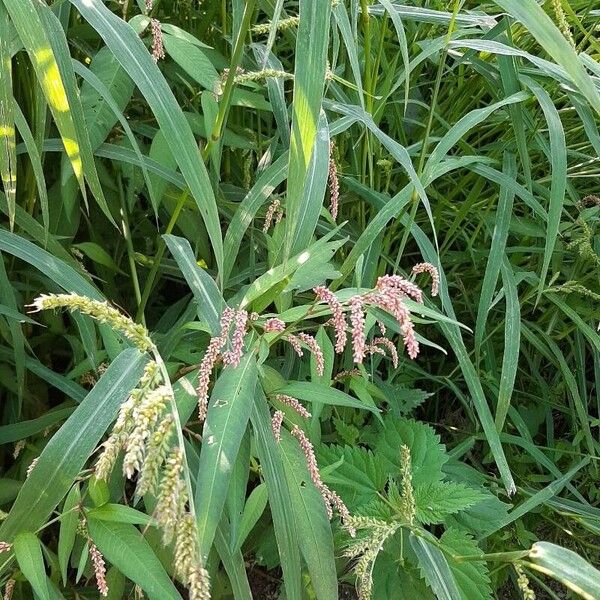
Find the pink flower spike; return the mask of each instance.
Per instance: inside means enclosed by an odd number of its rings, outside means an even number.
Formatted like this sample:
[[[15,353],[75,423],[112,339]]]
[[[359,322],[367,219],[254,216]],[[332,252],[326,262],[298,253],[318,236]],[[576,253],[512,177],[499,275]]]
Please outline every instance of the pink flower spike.
[[[394,290],[402,294],[411,298],[417,302],[422,303],[423,301],[423,294],[421,290],[417,285],[398,275],[385,275],[378,278],[376,286],[377,290],[383,293],[390,290]]]
[[[299,333],[297,337],[308,346],[311,351],[315,357],[316,365],[316,371],[319,376],[322,376],[324,372],[324,358],[322,350],[320,346],[314,337],[308,334],[304,333]]]
[[[108,586],[106,580],[106,570],[104,558],[94,543],[90,541],[90,553],[94,570],[98,590],[101,596],[108,597]]]
[[[343,353],[347,341],[346,326],[346,322],[342,305],[331,290],[324,286],[318,286],[312,289],[318,300],[322,301],[327,303],[332,313],[332,322],[334,329],[336,338],[335,353]]]
[[[281,203],[279,199],[275,198],[271,203],[268,208],[265,216],[265,220],[263,226],[263,233],[267,234],[272,224],[275,217],[275,224],[278,224],[281,220],[283,216],[283,212],[281,208]]]
[[[158,19],[152,18],[151,21],[152,45],[152,58],[156,63],[160,60],[165,58],[165,52],[164,50],[162,33],[160,21]]]
[[[285,339],[289,342],[298,356],[301,357],[303,356],[303,352],[300,341],[298,337],[292,334],[288,334]]]
[[[389,353],[393,363],[394,369],[398,367],[399,358],[398,357],[398,353],[396,347],[390,339],[383,337],[378,337],[373,339],[373,345],[378,346],[385,346]]]
[[[332,509],[329,497],[330,491],[328,487],[322,482],[312,444],[303,430],[295,424],[291,432],[298,441],[306,460],[308,471],[312,481],[322,497],[325,504],[329,520],[333,515]]]
[[[431,295],[434,297],[438,295],[439,291],[439,281],[440,283],[439,272],[438,270],[433,264],[426,262],[415,265],[412,270],[413,274],[425,273],[425,272],[429,274],[431,278]]]
[[[8,542],[2,541],[0,541],[0,553],[10,551],[12,547],[12,544]]]
[[[284,417],[285,416],[283,411],[277,410],[272,418],[271,423],[273,434],[278,444],[281,440],[281,429]]]
[[[362,363],[364,359],[366,351],[365,332],[365,320],[363,308],[363,298],[357,295],[352,297],[350,300],[350,320],[352,327],[353,357],[354,362],[358,364]]]
[[[248,312],[242,309],[236,311],[235,316],[235,326],[232,338],[232,349],[224,354],[223,357],[224,364],[236,367],[239,365],[243,352],[243,342],[246,331],[246,327],[248,320]]]
[[[285,331],[285,323],[281,320],[277,318],[270,318],[265,321],[264,328],[264,333],[277,333]]]
[[[276,394],[275,398],[280,402],[288,406],[297,412],[301,416],[305,418],[310,418],[311,414],[297,399],[287,395],[281,394]]]
[[[221,329],[219,336],[211,338],[199,369],[197,391],[199,410],[199,418],[202,423],[206,417],[208,405],[208,391],[211,373],[220,355],[220,353],[226,342],[229,329],[234,317],[235,313],[233,309],[226,307],[222,314],[220,323]]]

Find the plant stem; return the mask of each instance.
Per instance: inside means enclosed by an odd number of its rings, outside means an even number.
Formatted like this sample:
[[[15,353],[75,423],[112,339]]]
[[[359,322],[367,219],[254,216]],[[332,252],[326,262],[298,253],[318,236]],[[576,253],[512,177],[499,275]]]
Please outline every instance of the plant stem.
[[[144,318],[144,312],[151,292],[153,288],[154,282],[164,254],[166,246],[163,238],[159,236],[158,247],[153,264],[145,284],[143,292],[138,307],[138,311],[136,315],[136,322],[142,322]],[[186,188],[182,193],[168,223],[165,234],[171,233],[178,219],[179,215],[189,196],[189,192]]]

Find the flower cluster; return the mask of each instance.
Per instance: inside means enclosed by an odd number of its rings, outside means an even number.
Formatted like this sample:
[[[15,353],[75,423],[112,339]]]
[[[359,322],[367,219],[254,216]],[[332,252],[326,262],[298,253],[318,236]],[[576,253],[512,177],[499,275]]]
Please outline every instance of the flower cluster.
[[[299,357],[303,357],[302,343],[308,347],[315,357],[316,363],[316,371],[319,376],[322,376],[324,372],[324,358],[322,350],[316,339],[312,336],[303,332],[296,334],[288,334],[285,338],[291,345]]]
[[[208,408],[209,388],[211,372],[220,358],[225,365],[238,366],[243,352],[243,342],[249,317],[247,311],[240,309],[236,310],[226,307],[221,315],[219,335],[211,338],[199,369],[197,391],[200,422],[205,420]],[[227,344],[229,337],[229,330],[233,323],[234,329],[231,341],[231,349],[226,352],[222,352]]]
[[[5,586],[3,600],[12,600],[14,589],[16,583],[15,579],[12,578],[7,581]]]
[[[279,223],[283,217],[283,211],[280,200],[276,197],[271,203],[268,208],[265,216],[265,220],[263,226],[263,233],[267,233],[271,227],[274,220],[275,226]]]
[[[288,29],[297,27],[299,22],[299,16],[293,16],[287,18],[278,20],[276,23],[276,30],[280,31]],[[252,27],[252,33],[256,35],[267,35],[273,27],[273,23],[270,22],[268,23],[256,25]]]
[[[96,584],[100,595],[106,597],[109,591],[106,579],[106,570],[104,558],[94,543],[90,541],[90,545],[89,550],[96,580]]]
[[[155,63],[156,63],[160,60],[165,58],[165,53],[163,43],[161,24],[159,20],[153,17],[151,20],[152,46],[152,57]]]
[[[385,354],[383,346],[387,349],[395,368],[398,364],[398,354],[395,346],[386,337],[377,337],[371,343],[367,343],[365,327],[365,314],[368,307],[378,308],[393,316],[399,325],[405,347],[410,358],[415,359],[419,352],[419,344],[416,338],[410,312],[405,300],[410,299],[419,303],[423,303],[423,293],[415,283],[398,275],[385,275],[378,278],[375,288],[365,293],[352,296],[347,303],[352,334],[353,361],[357,364],[361,364],[367,355],[376,353]],[[334,328],[336,340],[335,352],[342,352],[346,344],[346,318],[344,312],[344,306],[330,290],[322,285],[313,289],[317,299],[327,304],[333,315],[330,321]],[[428,273],[432,281],[432,296],[438,295],[439,287],[439,271],[429,263],[420,263],[413,268],[413,274]],[[384,336],[387,330],[382,322],[378,322],[381,331]]]
[[[13,545],[9,543],[4,541],[0,541],[0,553],[7,552],[11,550],[12,546]]]

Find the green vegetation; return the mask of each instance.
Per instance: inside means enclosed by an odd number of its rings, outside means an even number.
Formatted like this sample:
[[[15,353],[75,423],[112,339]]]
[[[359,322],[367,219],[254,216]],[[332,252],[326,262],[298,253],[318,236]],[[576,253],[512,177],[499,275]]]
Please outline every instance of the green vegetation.
[[[517,598],[600,598],[600,442],[600,336],[598,329],[600,254],[600,3],[589,0],[420,0],[407,3],[389,0],[0,0],[0,585],[6,599],[98,598],[334,600],[338,598],[474,600]]]

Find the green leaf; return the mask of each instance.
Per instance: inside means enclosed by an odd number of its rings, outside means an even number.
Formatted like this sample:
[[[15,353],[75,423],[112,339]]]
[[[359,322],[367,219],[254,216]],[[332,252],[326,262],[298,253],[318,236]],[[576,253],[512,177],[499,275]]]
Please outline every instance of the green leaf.
[[[141,533],[132,524],[110,522],[89,517],[88,523],[89,532],[92,539],[107,561],[113,564],[129,579],[141,587],[151,600],[181,600],[181,597],[162,565]]]
[[[14,551],[20,569],[27,580],[40,600],[51,600],[50,592],[48,587],[41,544],[37,536],[29,532],[24,532],[16,536],[14,540]]]
[[[426,540],[411,533],[409,538],[411,546],[417,557],[420,571],[423,577],[435,594],[438,600],[461,600],[461,596],[452,572],[444,555],[436,546]]]
[[[446,516],[459,512],[478,503],[487,496],[478,490],[460,483],[439,481],[415,486],[414,494],[418,520],[426,525],[443,522]]]
[[[578,90],[582,93],[600,115],[600,96],[591,77],[587,72],[576,53],[562,33],[535,0],[495,0],[495,2],[513,17],[523,23],[528,31],[555,61],[563,67],[570,77]]]
[[[200,552],[204,560],[208,557],[225,503],[231,475],[241,442],[245,433],[254,402],[257,379],[257,370],[256,359],[252,353],[247,353],[236,368],[229,366],[224,369],[216,383],[212,393],[206,421],[203,431],[203,442],[200,456],[196,488],[195,501],[198,523]]]
[[[337,600],[338,590],[332,532],[322,496],[312,483],[306,464],[306,460],[296,440],[286,430],[282,430],[282,438],[280,444],[281,454],[288,483],[294,516],[299,527],[299,540],[301,552],[307,564],[313,586],[318,600]]]
[[[485,561],[484,554],[472,537],[466,533],[457,529],[447,529],[439,540],[444,547],[447,560],[460,592],[462,600],[488,600],[492,598],[492,592],[488,567]],[[458,561],[453,557],[462,556],[478,556],[482,557],[481,561]]]
[[[387,482],[387,475],[384,461],[376,454],[360,446],[335,446],[322,444],[318,448],[317,454],[324,481],[339,493],[351,510],[366,504],[373,500],[379,492],[383,490]]]
[[[262,390],[259,386],[251,417],[257,454],[268,491],[269,503],[282,570],[286,596],[290,600],[301,600],[303,597],[301,585],[301,559],[299,549],[298,534],[295,521],[289,517],[293,514],[293,509],[287,480],[284,469],[279,447],[274,438],[271,426],[271,418],[267,402]]]
[[[286,208],[284,259],[288,259],[296,252],[302,250],[296,243],[311,236],[312,220],[301,220],[300,216],[306,201],[304,195],[310,169],[311,158],[317,144],[317,135],[324,89],[329,41],[329,25],[331,10],[331,3],[318,0],[300,0],[299,9],[300,18],[296,40],[294,84],[294,94],[292,108],[292,126],[290,148]]]
[[[13,229],[15,220],[16,204],[17,163],[15,129],[14,108],[14,101],[12,91],[13,84],[12,79],[12,65],[9,44],[11,29],[10,22],[5,7],[0,3],[0,64],[2,68],[0,72],[0,177],[7,198],[10,228]]]
[[[532,562],[528,566],[556,579],[586,600],[597,600],[600,596],[600,571],[594,567],[575,552],[548,542],[538,542],[533,545],[528,557]]]
[[[375,413],[380,412],[377,408],[363,403],[359,400],[339,390],[320,383],[294,381],[296,382],[288,382],[283,388],[276,390],[279,393],[289,395],[304,401],[311,402],[317,402],[330,405],[351,407],[368,410]]]
[[[219,80],[219,76],[216,70],[201,48],[197,45],[183,38],[165,34],[163,37],[163,41],[166,52],[190,77],[204,88],[213,93],[215,85]]]
[[[169,86],[141,40],[131,26],[126,23],[99,0],[70,0],[77,8],[81,14],[100,35],[140,90],[153,111],[160,128],[164,134],[202,216],[211,241],[218,268],[222,272],[223,256],[223,246],[219,218],[214,195],[203,161],[190,127]]]
[[[66,494],[116,415],[119,407],[138,382],[147,359],[135,349],[126,349],[117,357],[102,376],[96,385],[67,420],[61,428],[50,440],[42,452],[35,467],[23,485],[6,519],[0,527],[0,540],[10,540],[24,529],[36,529],[44,525],[48,517]]]
[[[190,245],[186,239],[172,235],[164,235],[163,238],[176,261],[189,286],[193,293],[196,301],[199,317],[208,324],[213,336],[218,335],[220,331],[220,318],[226,304],[212,277],[198,265]]]
[[[377,434],[376,440],[375,453],[377,457],[381,457],[389,473],[396,476],[400,471],[400,448],[403,444],[409,447],[411,455],[412,477],[414,486],[430,483],[434,483],[442,479],[442,467],[448,460],[444,445],[440,444],[440,438],[431,427],[423,423],[403,418],[399,419],[385,418],[383,432]]]
[[[93,519],[118,523],[126,523],[136,525],[148,525],[152,523],[152,518],[144,513],[131,507],[119,504],[107,503],[87,511],[88,516]]]
[[[60,530],[58,544],[58,555],[59,565],[62,576],[63,586],[66,585],[69,561],[75,541],[77,528],[79,520],[79,513],[78,506],[81,501],[81,496],[79,484],[77,482],[70,490],[65,500],[60,521]]]
[[[237,539],[233,540],[233,547],[235,551],[240,550],[243,544],[250,533],[265,510],[268,500],[268,490],[266,484],[262,483],[255,487],[246,500],[240,521]]]

